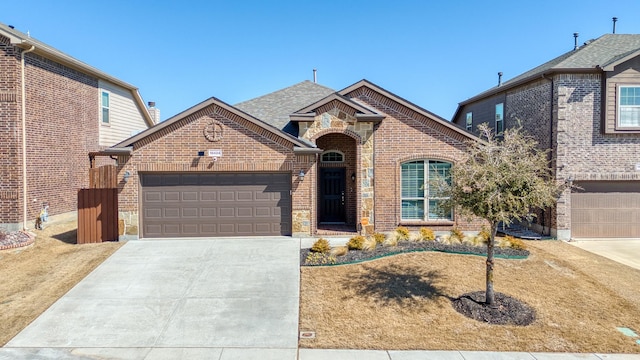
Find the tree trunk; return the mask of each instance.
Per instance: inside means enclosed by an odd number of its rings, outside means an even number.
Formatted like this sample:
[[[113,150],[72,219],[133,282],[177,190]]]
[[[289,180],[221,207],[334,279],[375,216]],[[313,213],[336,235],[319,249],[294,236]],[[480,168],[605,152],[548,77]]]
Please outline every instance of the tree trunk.
[[[493,286],[493,280],[494,258],[495,236],[497,232],[497,228],[498,224],[496,221],[491,223],[490,237],[487,243],[487,249],[486,272],[486,288],[485,303],[491,307],[495,306],[495,296]]]

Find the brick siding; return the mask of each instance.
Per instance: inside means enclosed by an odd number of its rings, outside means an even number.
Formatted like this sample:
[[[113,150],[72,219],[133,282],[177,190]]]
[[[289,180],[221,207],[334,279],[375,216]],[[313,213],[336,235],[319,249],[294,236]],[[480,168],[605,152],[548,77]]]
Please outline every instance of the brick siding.
[[[88,186],[88,152],[100,150],[98,143],[98,114],[97,79],[29,52],[25,57],[26,117],[27,135],[27,189],[28,219],[36,218],[43,202],[48,202],[51,215],[77,210],[77,189]],[[20,50],[3,42],[0,48],[3,52],[0,91],[15,91],[18,95],[15,103],[1,101],[2,111],[0,118],[3,138],[0,147],[4,154],[10,154],[0,165],[2,172],[2,182],[0,196],[0,223],[20,223],[22,219],[22,186],[20,90]]]

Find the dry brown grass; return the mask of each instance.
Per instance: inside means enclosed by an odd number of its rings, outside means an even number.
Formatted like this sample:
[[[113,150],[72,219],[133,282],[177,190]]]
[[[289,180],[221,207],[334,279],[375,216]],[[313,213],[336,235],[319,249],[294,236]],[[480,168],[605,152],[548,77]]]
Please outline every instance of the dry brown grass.
[[[42,231],[36,231],[37,236],[34,244],[29,247],[0,251],[0,295],[0,346],[4,345],[58,299],[120,247],[122,243],[108,243],[75,245],[77,223],[73,221],[48,226]]]
[[[495,279],[496,290],[518,298],[536,309],[537,320],[527,327],[490,325],[466,318],[452,308],[450,299],[468,292],[485,289],[485,257],[426,252],[399,255],[361,264],[330,267],[302,267],[300,329],[316,331],[316,339],[300,339],[300,346],[310,348],[391,349],[528,351],[535,352],[586,352],[627,353],[640,352],[635,340],[620,333],[615,327],[628,327],[640,332],[640,271],[633,269],[559,241],[526,242],[531,254],[528,260],[497,260]]]

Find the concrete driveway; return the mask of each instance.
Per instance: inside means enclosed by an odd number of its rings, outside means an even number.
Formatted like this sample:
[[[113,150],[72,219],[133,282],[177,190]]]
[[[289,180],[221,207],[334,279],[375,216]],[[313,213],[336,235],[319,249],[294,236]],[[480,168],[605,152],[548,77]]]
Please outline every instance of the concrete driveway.
[[[130,241],[108,259],[0,350],[0,359],[175,359],[295,359],[297,350],[299,294],[299,243],[296,239],[284,238],[164,240],[150,240]]]
[[[585,250],[610,259],[623,264],[640,270],[640,239],[617,239],[615,240],[575,240],[568,243],[572,244]]]

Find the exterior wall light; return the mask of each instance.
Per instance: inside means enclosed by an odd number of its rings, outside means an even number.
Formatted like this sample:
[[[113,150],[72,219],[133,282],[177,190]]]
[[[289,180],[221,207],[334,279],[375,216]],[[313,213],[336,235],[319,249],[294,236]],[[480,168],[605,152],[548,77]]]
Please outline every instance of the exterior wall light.
[[[304,170],[300,170],[299,174],[298,175],[300,181],[304,180],[305,174]]]
[[[123,176],[123,180],[125,183],[128,182],[129,178],[131,177],[131,173],[129,171],[125,171],[124,175]]]
[[[355,173],[352,173],[351,178],[352,182],[355,182],[356,178],[356,177]]]

